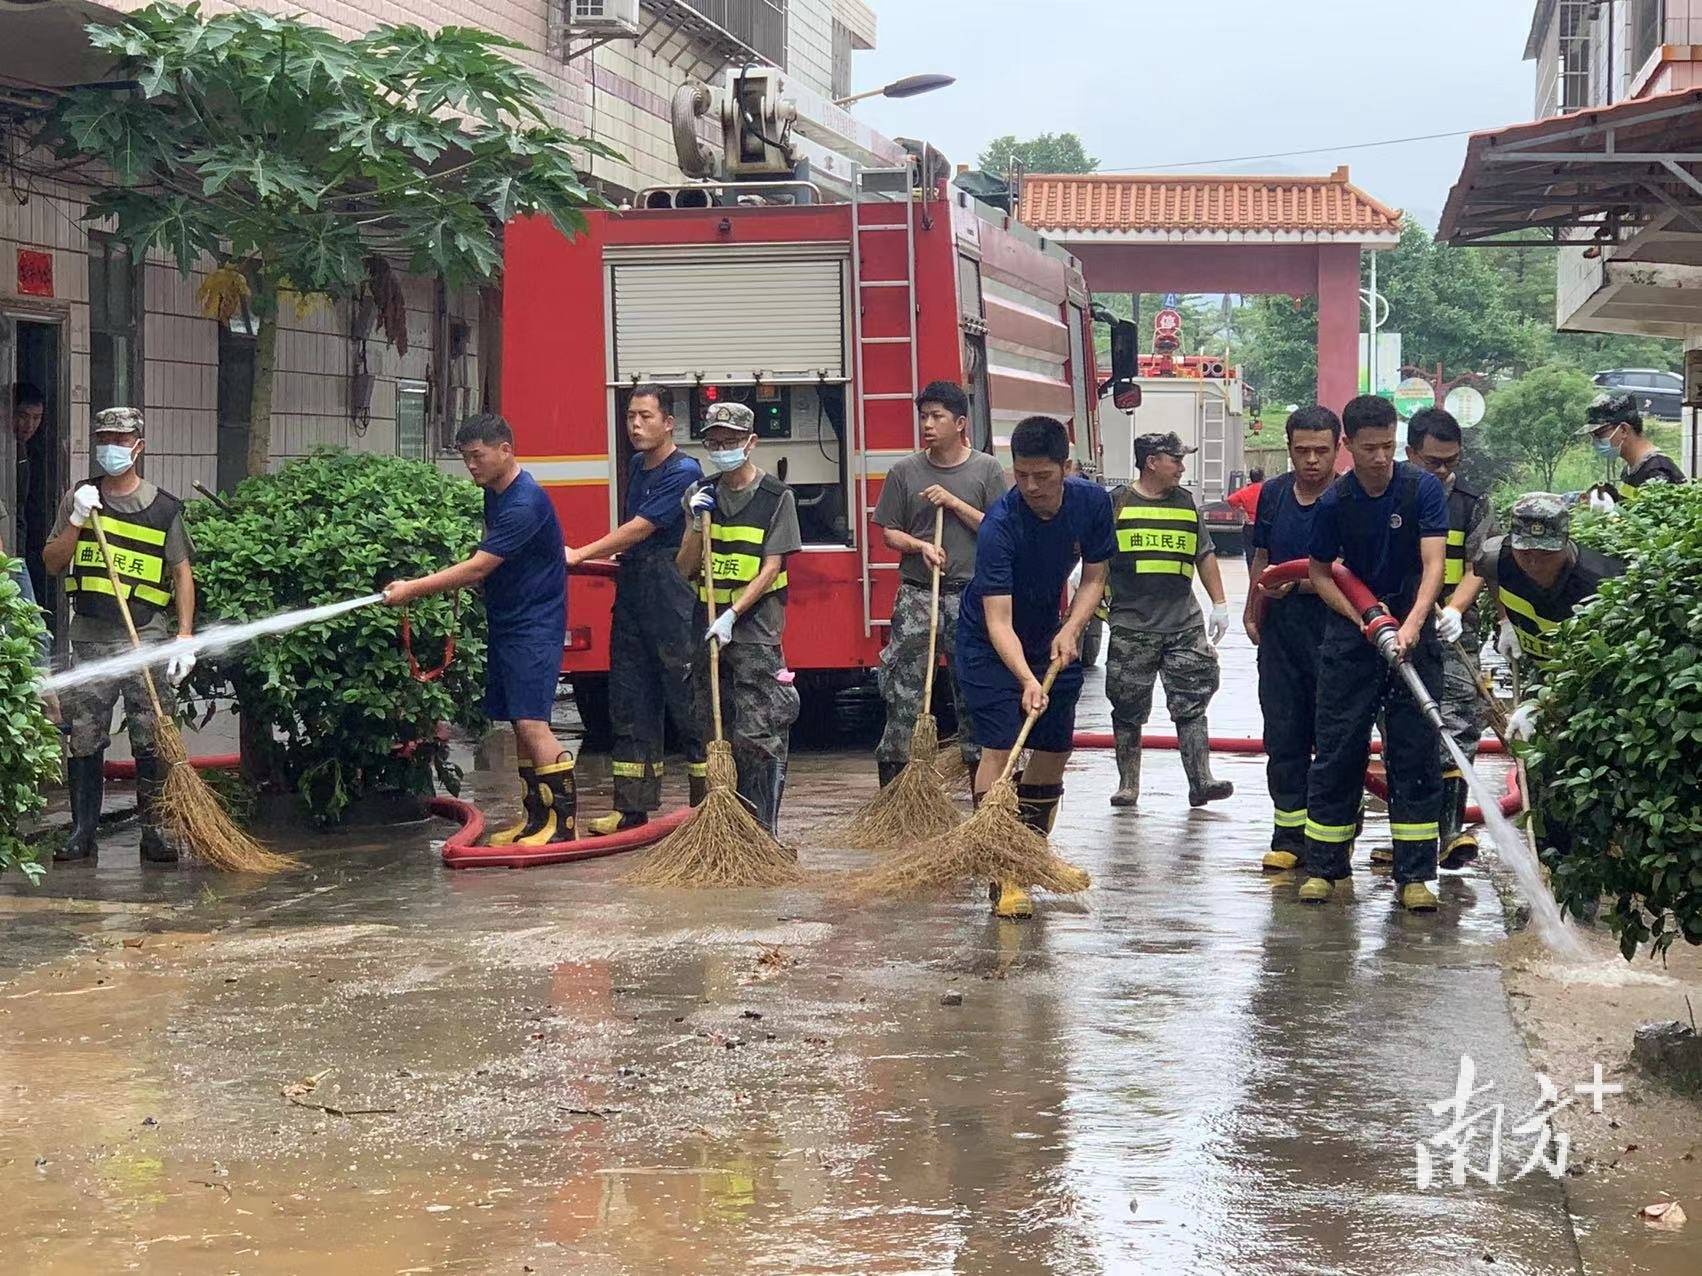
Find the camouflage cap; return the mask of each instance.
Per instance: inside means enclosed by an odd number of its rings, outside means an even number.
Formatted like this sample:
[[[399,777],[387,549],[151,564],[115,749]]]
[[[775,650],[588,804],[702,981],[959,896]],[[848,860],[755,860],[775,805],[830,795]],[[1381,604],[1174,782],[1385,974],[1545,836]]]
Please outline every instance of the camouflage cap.
[[[1510,516],[1510,530],[1511,544],[1514,549],[1558,551],[1565,549],[1569,537],[1570,511],[1563,497],[1552,493],[1534,492],[1520,497],[1512,506]]]
[[[709,407],[704,418],[703,429],[705,433],[712,428],[723,428],[752,434],[755,429],[755,420],[753,410],[744,404],[733,402],[717,402]]]
[[[1583,434],[1591,433],[1605,426],[1623,424],[1641,424],[1641,415],[1635,398],[1630,393],[1622,392],[1602,392],[1591,402],[1586,411],[1586,422],[1576,433]]]
[[[1137,466],[1143,465],[1150,456],[1162,454],[1180,459],[1191,453],[1197,452],[1198,448],[1185,446],[1175,432],[1142,434],[1134,439],[1134,449]]]
[[[144,433],[144,422],[142,410],[132,407],[111,407],[97,412],[93,419],[92,432],[119,432],[132,433],[142,437]]]

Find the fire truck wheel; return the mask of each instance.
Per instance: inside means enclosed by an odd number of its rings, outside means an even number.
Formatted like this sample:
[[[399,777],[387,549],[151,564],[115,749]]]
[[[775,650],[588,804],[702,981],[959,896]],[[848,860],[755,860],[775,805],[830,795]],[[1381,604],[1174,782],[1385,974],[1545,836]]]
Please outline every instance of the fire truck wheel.
[[[612,736],[609,702],[609,686],[607,676],[602,674],[580,674],[571,679],[572,696],[583,728],[583,747],[604,748],[610,743]]]

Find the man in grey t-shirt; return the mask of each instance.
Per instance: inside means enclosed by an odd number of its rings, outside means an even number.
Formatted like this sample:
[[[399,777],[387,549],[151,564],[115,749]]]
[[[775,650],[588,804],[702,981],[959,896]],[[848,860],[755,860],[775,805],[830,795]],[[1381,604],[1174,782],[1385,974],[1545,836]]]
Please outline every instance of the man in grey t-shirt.
[[[972,771],[980,755],[950,664],[962,591],[974,575],[976,538],[985,511],[1004,494],[1010,484],[996,459],[967,446],[968,400],[960,385],[938,380],[927,386],[916,399],[925,450],[899,460],[886,475],[872,520],[883,528],[884,544],[901,555],[899,588],[878,673],[888,717],[876,755],[881,785],[889,783],[906,764],[925,683],[934,671],[926,669],[934,567],[940,567],[941,583],[938,651],[947,653],[952,692],[958,715],[960,750]],[[936,512],[943,512],[940,548],[933,545]]]

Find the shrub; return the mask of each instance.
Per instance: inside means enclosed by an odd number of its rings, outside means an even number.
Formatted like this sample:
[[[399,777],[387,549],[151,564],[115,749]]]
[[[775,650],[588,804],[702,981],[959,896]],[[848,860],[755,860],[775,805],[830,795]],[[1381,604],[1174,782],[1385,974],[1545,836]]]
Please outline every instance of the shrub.
[[[245,767],[264,783],[298,792],[315,820],[332,822],[369,791],[429,792],[433,774],[453,792],[460,781],[436,735],[440,721],[475,730],[483,725],[481,693],[485,647],[483,603],[473,594],[461,599],[455,660],[440,681],[424,684],[410,677],[396,611],[377,605],[235,649],[196,669],[192,686],[203,701],[229,687],[244,718]],[[242,482],[226,508],[207,500],[190,505],[188,519],[197,547],[196,577],[205,618],[238,623],[370,593],[392,580],[421,575],[469,556],[480,539],[482,502],[476,486],[417,461],[327,450]],[[452,601],[446,596],[419,601],[411,609],[418,659],[436,665],[452,623]]]
[[[1574,527],[1578,540],[1627,561],[1627,574],[1603,584],[1598,596],[1558,630],[1560,647],[1543,693],[1543,728],[1531,752],[1544,768],[1551,807],[1577,834],[1578,854],[1552,865],[1557,893],[1566,906],[1579,915],[1604,895],[1613,902],[1608,918],[1628,959],[1646,941],[1662,952],[1678,937],[1702,945],[1702,809],[1697,802],[1697,777],[1702,774],[1702,486],[1651,485],[1613,516],[1581,515]]]
[[[36,689],[36,660],[44,627],[39,609],[25,599],[12,573],[22,568],[20,562],[0,556],[0,873],[15,866],[35,881],[43,872],[36,850],[19,835],[23,820],[44,807],[44,787],[59,780],[61,773],[59,734],[44,714]]]

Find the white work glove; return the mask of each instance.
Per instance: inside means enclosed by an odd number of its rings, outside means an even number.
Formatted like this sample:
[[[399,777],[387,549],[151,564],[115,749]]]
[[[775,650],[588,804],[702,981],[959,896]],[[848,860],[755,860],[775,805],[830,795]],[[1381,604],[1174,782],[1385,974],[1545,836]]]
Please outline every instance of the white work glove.
[[[1618,506],[1611,494],[1598,489],[1590,491],[1589,498],[1589,509],[1596,513],[1613,513]]]
[[[1503,619],[1500,623],[1496,644],[1496,650],[1504,659],[1510,662],[1523,658],[1523,651],[1515,628],[1510,620]]]
[[[196,657],[192,651],[184,651],[173,656],[168,660],[166,672],[168,681],[174,688],[181,685],[196,666]]]
[[[1227,602],[1213,604],[1208,623],[1208,634],[1209,640],[1214,646],[1218,644],[1228,630],[1229,624],[1229,610]]]
[[[724,647],[730,642],[738,616],[731,607],[719,614],[705,632],[705,642],[714,641]]]
[[[690,499],[689,508],[694,518],[698,517],[707,512],[712,514],[717,508],[715,488],[705,485]]]
[[[1509,717],[1507,730],[1510,741],[1528,741],[1534,736],[1540,713],[1539,703],[1533,700],[1520,704]]]
[[[91,483],[79,487],[74,491],[72,507],[67,519],[71,526],[81,528],[88,524],[92,511],[103,508],[103,504],[97,486]]]
[[[1446,606],[1439,614],[1436,621],[1436,630],[1441,640],[1446,643],[1453,643],[1459,640],[1463,632],[1463,618],[1460,612],[1452,606]]]

